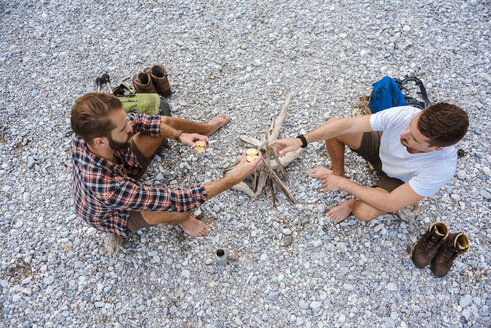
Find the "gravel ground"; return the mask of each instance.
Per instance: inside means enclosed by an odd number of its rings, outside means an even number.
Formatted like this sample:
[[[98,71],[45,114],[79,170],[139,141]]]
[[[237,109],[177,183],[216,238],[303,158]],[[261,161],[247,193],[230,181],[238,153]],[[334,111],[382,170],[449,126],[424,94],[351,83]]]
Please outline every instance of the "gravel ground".
[[[490,1],[395,0],[391,1],[216,1],[197,3],[190,1],[80,1],[13,1],[0,4],[1,33],[0,126],[0,310],[0,327],[409,327],[490,327],[490,175]],[[237,137],[242,134],[260,137],[284,103],[286,89],[294,96],[281,136],[294,136],[317,127],[330,117],[350,116],[359,96],[370,91],[372,84],[384,76],[417,75],[425,81],[431,100],[453,102],[467,109],[471,119],[470,133],[457,146],[465,151],[453,180],[433,196],[421,202],[421,215],[408,222],[387,214],[367,224],[351,218],[337,225],[325,218],[325,211],[350,196],[342,192],[322,192],[320,184],[305,175],[312,166],[330,164],[323,143],[311,144],[300,158],[288,166],[289,186],[300,204],[293,207],[281,193],[275,209],[267,192],[255,200],[237,191],[228,191],[206,203],[197,214],[214,229],[206,238],[185,237],[177,227],[161,226],[142,230],[125,240],[125,249],[112,257],[102,247],[105,236],[76,217],[70,192],[69,111],[75,98],[95,89],[94,78],[107,71],[115,82],[154,64],[165,64],[175,93],[171,100],[173,115],[203,122],[220,113],[229,113],[234,119],[210,139],[217,141],[201,156],[171,141],[171,149],[155,159],[144,179],[146,185],[185,185],[221,178],[221,169],[231,164],[246,146]],[[453,232],[466,232],[471,242],[471,251],[459,257],[448,276],[435,279],[429,269],[415,269],[408,254],[421,234],[434,221],[444,221]],[[363,160],[348,152],[346,163],[349,178],[367,185],[374,179]],[[239,260],[220,268],[212,258],[217,248],[239,253]],[[291,246],[281,247],[281,241],[288,233],[294,238]]]

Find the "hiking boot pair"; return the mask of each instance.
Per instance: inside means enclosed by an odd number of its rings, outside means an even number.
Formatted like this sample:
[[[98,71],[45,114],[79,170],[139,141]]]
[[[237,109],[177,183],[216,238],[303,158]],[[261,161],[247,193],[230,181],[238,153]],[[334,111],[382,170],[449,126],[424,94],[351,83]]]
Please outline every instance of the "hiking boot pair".
[[[412,257],[413,263],[419,268],[423,268],[431,262],[431,270],[435,276],[442,277],[446,275],[452,266],[453,262],[458,255],[465,252],[468,252],[470,248],[468,238],[465,234],[461,233],[450,234],[446,225],[442,222],[433,223],[428,230],[420,239],[413,250]]]
[[[169,97],[172,93],[169,81],[168,80],[167,73],[164,67],[159,65],[155,65],[151,68],[148,68],[136,75],[133,80],[133,84],[135,89],[138,93],[157,93],[164,97]]]

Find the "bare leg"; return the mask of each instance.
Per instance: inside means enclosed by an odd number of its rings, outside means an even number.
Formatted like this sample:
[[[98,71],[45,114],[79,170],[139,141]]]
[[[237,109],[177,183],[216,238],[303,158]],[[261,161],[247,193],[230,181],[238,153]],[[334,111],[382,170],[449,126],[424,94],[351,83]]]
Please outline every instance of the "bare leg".
[[[164,122],[169,125],[176,129],[182,130],[187,133],[196,133],[208,136],[212,134],[227,123],[232,118],[228,115],[221,114],[216,116],[207,123],[198,123],[184,119],[180,118],[170,117],[164,117]]]
[[[153,156],[165,139],[163,136],[159,137],[153,137],[139,132],[133,136],[133,141],[138,149],[146,158],[150,158]]]
[[[345,173],[344,166],[344,151],[345,145],[353,149],[357,150],[361,145],[363,135],[361,132],[356,134],[348,134],[339,136],[335,138],[326,140],[326,145],[329,156],[331,160],[332,170],[332,174],[344,177]]]
[[[354,214],[357,219],[368,222],[372,220],[385,213],[385,212],[374,207],[360,200],[351,199],[325,213],[332,221],[336,222],[340,222],[344,220],[352,213]]]
[[[172,212],[156,211],[142,211],[141,213],[145,221],[150,224],[155,225],[164,223],[174,225],[178,225],[188,234],[193,237],[204,236],[208,234],[212,229],[205,223],[191,216],[189,212],[183,213]]]

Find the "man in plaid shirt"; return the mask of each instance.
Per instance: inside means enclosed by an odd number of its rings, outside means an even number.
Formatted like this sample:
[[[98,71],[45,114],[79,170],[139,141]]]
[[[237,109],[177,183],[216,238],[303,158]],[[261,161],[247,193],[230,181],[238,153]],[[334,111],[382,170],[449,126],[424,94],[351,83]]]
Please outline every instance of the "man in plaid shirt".
[[[219,180],[186,188],[148,187],[142,185],[137,181],[144,173],[156,151],[166,138],[173,138],[191,147],[199,140],[208,144],[208,137],[231,119],[229,115],[218,115],[206,124],[197,123],[182,119],[158,115],[150,116],[143,114],[125,114],[122,104],[116,96],[99,93],[91,93],[81,97],[76,100],[71,113],[71,126],[74,132],[71,145],[73,194],[76,210],[80,217],[98,230],[112,233],[118,236],[126,236],[129,231],[163,223],[178,225],[191,236],[205,236],[211,228],[203,222],[191,216],[190,211],[204,202],[237,184],[254,171],[261,161],[261,157],[250,163],[245,160],[245,151],[239,164],[233,174]]]

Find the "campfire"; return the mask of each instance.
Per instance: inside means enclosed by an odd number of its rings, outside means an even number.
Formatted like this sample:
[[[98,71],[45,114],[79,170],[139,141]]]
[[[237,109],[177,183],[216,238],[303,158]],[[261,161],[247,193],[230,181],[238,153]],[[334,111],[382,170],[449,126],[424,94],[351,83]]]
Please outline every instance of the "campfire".
[[[277,200],[274,191],[274,183],[278,187],[293,204],[297,203],[295,199],[275,170],[277,170],[286,182],[288,176],[285,167],[294,160],[305,150],[302,148],[288,154],[281,158],[277,157],[272,149],[268,148],[267,145],[278,138],[281,127],[285,120],[292,98],[291,94],[287,91],[285,103],[282,107],[278,116],[273,120],[270,129],[258,139],[249,136],[243,135],[239,137],[242,141],[254,147],[263,154],[263,162],[259,167],[249,178],[233,187],[235,189],[241,191],[254,198],[258,197],[266,186],[269,185],[272,195],[273,204],[275,207]],[[233,172],[240,161],[238,161],[222,171],[225,177]]]

